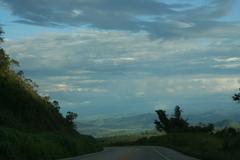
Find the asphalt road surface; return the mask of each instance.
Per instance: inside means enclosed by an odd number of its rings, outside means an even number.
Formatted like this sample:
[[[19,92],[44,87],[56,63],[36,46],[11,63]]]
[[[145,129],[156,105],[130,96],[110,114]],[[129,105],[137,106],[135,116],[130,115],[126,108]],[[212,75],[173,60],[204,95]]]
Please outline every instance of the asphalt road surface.
[[[185,155],[174,150],[162,147],[144,146],[135,147],[113,147],[105,148],[104,151],[88,155],[81,156],[72,158],[62,159],[65,160],[198,160],[195,158],[193,158]]]

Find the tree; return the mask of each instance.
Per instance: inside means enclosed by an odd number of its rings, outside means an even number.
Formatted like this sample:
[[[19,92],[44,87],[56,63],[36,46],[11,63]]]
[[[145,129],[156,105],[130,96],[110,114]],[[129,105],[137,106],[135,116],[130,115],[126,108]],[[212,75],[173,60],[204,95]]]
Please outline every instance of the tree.
[[[239,88],[239,93],[234,94],[234,96],[232,97],[234,101],[235,101],[240,103],[240,90]]]
[[[159,131],[163,131],[163,130],[168,133],[168,132],[172,132],[183,131],[187,130],[187,129],[189,125],[187,122],[187,120],[184,120],[181,115],[182,111],[180,107],[180,106],[177,105],[175,108],[175,111],[173,116],[169,118],[167,117],[166,112],[167,111],[161,110],[157,110],[156,112],[158,116],[159,120],[155,120],[154,124],[155,124],[157,130]]]
[[[5,70],[9,69],[10,63],[11,65],[11,60],[9,56],[5,54],[5,53],[4,49],[0,46],[0,70]],[[4,33],[1,27],[0,28],[0,44],[4,42],[2,35],[4,34]]]
[[[10,58],[6,55],[2,47],[0,45],[0,70],[3,66],[7,66],[8,64],[9,61],[10,63]],[[0,28],[0,44],[3,43],[3,37],[2,36],[4,32],[3,33],[1,26]]]
[[[11,60],[8,55],[6,55],[4,50],[1,48],[0,49],[0,70],[4,71],[2,70],[8,70],[10,66],[11,62]]]
[[[28,78],[22,77],[23,79],[26,83],[27,84],[35,91],[37,91],[38,87],[39,87],[37,83],[32,80]]]
[[[178,104],[175,108],[175,110],[174,115],[177,120],[178,120],[182,119],[181,115],[182,111],[179,105]]]
[[[21,70],[17,72],[17,74],[20,78],[24,79],[25,78],[24,74],[25,73]]]
[[[73,112],[69,112],[71,111],[67,112],[66,118],[67,122],[73,126],[74,128],[74,120],[77,118],[78,114]]]
[[[59,102],[55,100],[52,102],[52,103],[56,110],[59,112],[60,108]]]
[[[0,28],[0,43],[2,43],[4,41],[2,36],[4,33],[1,27]]]
[[[15,60],[10,58],[5,52],[3,48],[0,46],[0,69],[1,71],[5,71],[9,70],[11,65],[15,65],[19,66],[19,62]],[[0,28],[0,44],[4,42],[3,38],[2,36],[4,32],[3,33],[1,26]]]
[[[182,111],[179,105],[176,106],[174,111],[175,111],[173,116],[170,120],[172,129],[174,131],[178,131],[182,130],[180,131],[186,130],[189,124],[188,124],[186,119],[185,121],[182,117]]]
[[[160,131],[164,130],[164,131],[168,132],[170,128],[169,123],[170,125],[170,120],[168,118],[166,114],[166,111],[162,110],[156,110],[155,112],[157,113],[159,120],[155,120],[155,123],[154,121],[157,130]]]

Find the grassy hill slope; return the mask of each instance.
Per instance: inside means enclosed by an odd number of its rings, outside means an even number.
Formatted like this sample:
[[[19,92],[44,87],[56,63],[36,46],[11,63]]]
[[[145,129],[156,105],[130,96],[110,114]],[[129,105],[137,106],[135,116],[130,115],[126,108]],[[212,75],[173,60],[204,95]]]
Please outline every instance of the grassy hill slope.
[[[75,131],[68,123],[64,117],[58,112],[53,104],[49,100],[44,98],[40,96],[35,92],[31,86],[13,72],[5,72],[1,71],[0,74],[0,125],[25,131],[39,132],[46,131],[58,131],[68,133],[74,133]]]
[[[4,50],[0,48],[0,159],[9,160],[28,160],[55,159],[93,152],[101,149],[101,148],[93,137],[79,134],[71,123],[59,113],[59,109],[46,97],[42,97],[38,94],[32,81],[16,73],[11,68],[11,64],[13,61],[5,54]]]

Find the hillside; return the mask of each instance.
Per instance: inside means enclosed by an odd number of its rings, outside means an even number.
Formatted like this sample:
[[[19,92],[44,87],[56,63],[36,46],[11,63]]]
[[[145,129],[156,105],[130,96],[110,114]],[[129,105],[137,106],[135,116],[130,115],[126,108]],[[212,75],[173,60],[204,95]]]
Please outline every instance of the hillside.
[[[18,74],[12,69],[14,64],[15,65],[19,64],[14,60],[10,59],[3,49],[0,48],[0,159],[9,160],[18,160],[45,159],[43,160],[62,158],[96,151],[101,149],[94,138],[90,136],[80,134],[74,129],[74,125],[71,123],[59,113],[59,109],[50,101],[48,97],[41,97],[36,90],[36,84],[29,79],[25,78],[22,74]]]
[[[26,84],[23,80],[19,78],[13,73],[8,73],[0,72],[0,89],[1,87],[0,94],[0,122],[1,126],[13,128],[20,130],[26,131],[26,130],[34,132],[54,131],[58,131],[68,133],[73,133],[75,132],[67,123],[60,113],[57,112],[52,104],[46,100],[45,100],[32,90],[31,91],[30,85]]]

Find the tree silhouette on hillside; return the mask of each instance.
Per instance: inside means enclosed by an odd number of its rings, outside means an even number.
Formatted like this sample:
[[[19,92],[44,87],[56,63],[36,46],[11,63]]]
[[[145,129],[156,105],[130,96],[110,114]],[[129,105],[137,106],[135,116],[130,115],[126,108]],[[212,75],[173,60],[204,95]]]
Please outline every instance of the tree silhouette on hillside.
[[[69,124],[73,127],[76,127],[74,123],[74,121],[78,116],[78,114],[70,111],[68,111],[65,119],[66,119]]]
[[[3,48],[0,45],[0,71],[3,71],[1,72],[5,71],[10,70],[10,66],[12,65],[16,65],[19,66],[19,62],[15,60],[10,58],[5,52]],[[1,27],[0,28],[0,43],[1,45],[4,41],[3,36],[4,33]]]
[[[159,120],[155,120],[154,124],[155,124],[156,129],[161,132],[164,131],[167,133],[178,132],[196,132],[212,133],[214,129],[214,125],[212,124],[206,124],[208,125],[201,124],[193,126],[190,126],[188,122],[182,116],[182,112],[181,107],[177,105],[175,108],[173,116],[169,118],[166,114],[166,111],[162,110],[156,110]]]
[[[182,116],[182,111],[180,107],[180,106],[177,105],[175,108],[175,111],[173,116],[169,118],[168,117],[166,114],[166,111],[162,110],[157,110],[156,112],[158,116],[159,120],[155,120],[155,123],[154,121],[157,130],[161,131],[164,130],[166,132],[170,132],[183,131],[187,128],[189,124],[188,124],[187,120],[183,119]]]
[[[6,54],[5,53],[4,49],[0,46],[0,71],[6,70],[9,69],[11,62],[11,61],[10,57]],[[1,26],[0,29],[0,43],[1,45],[4,41],[3,39],[3,35],[4,31],[3,33]]]
[[[239,92],[233,95],[235,96],[231,97],[233,98],[233,100],[240,103],[240,90],[239,88]]]
[[[3,42],[3,37],[2,36],[4,33],[0,25],[0,43]]]

